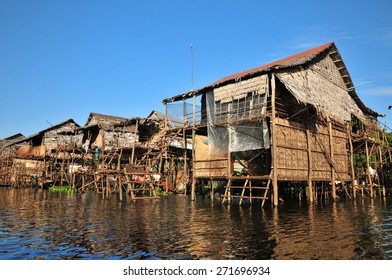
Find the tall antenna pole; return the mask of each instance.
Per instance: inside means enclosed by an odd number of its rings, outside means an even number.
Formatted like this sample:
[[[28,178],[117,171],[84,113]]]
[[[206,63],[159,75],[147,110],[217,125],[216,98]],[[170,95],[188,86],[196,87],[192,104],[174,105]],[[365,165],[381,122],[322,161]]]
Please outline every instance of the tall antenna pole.
[[[191,58],[191,65],[192,71],[191,75],[192,81],[192,86],[191,90],[195,89],[194,88],[194,65],[193,50],[193,46],[191,42],[190,46]]]

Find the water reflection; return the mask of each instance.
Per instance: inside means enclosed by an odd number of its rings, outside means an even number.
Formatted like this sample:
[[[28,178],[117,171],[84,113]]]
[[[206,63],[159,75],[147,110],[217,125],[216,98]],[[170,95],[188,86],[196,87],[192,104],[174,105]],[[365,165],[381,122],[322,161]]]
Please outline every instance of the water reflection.
[[[172,196],[158,200],[120,201],[115,195],[106,200],[92,192],[70,195],[59,193],[51,193],[45,190],[0,188],[0,259],[7,259],[259,259],[392,259],[392,217],[391,200],[381,198],[370,201],[360,199],[354,202],[320,203],[309,206],[304,202],[287,202],[277,208],[261,207],[259,205],[222,205],[219,200],[212,202],[207,198],[194,201],[185,196]]]

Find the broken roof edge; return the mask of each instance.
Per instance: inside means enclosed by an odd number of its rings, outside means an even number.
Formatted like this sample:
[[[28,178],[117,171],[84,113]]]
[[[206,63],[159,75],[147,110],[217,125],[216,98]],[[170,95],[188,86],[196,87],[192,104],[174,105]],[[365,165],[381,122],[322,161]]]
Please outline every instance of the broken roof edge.
[[[60,123],[53,125],[52,125],[49,127],[36,133],[19,140],[14,141],[6,145],[6,146],[10,146],[28,141],[39,135],[58,128],[68,123],[74,123],[77,128],[80,128],[80,125],[77,123],[71,118],[72,119],[69,119]]]

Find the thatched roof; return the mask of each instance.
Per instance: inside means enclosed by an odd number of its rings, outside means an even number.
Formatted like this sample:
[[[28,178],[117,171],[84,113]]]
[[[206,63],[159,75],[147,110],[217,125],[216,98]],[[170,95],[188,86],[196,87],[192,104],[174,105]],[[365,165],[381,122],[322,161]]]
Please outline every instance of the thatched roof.
[[[344,80],[347,89],[345,89],[361,110],[367,115],[375,117],[380,116],[379,114],[366,106],[364,104],[357,95],[351,78],[339,53],[333,41],[328,43],[300,53],[254,68],[231,75],[225,77],[215,82],[200,89],[192,91],[169,98],[164,99],[162,102],[164,104],[190,98],[196,95],[200,95],[206,93],[207,91],[227,84],[234,83],[268,73],[276,73],[295,68],[306,66],[316,62],[321,58],[330,55],[334,60],[334,62]]]

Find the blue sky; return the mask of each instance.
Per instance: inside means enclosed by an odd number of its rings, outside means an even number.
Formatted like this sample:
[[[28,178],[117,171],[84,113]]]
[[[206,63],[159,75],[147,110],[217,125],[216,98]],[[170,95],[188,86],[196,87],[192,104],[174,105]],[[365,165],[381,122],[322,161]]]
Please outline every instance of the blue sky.
[[[0,139],[20,132],[27,136],[71,118],[81,125],[85,123],[90,112],[127,117],[145,117],[153,110],[164,111],[161,101],[165,98],[189,91],[192,87],[190,43],[194,46],[194,89],[200,88],[228,75],[268,63],[331,41],[335,42],[351,75],[360,97],[367,106],[380,113],[387,115],[379,120],[392,128],[392,110],[388,111],[388,105],[392,105],[392,0],[357,1],[265,1],[261,0],[223,1],[206,0],[190,1],[157,1],[153,0],[105,1],[0,0]]]

